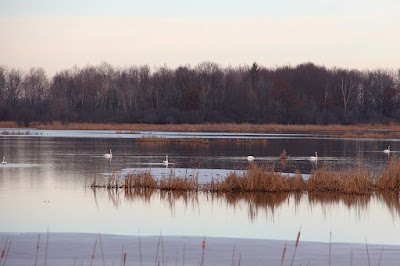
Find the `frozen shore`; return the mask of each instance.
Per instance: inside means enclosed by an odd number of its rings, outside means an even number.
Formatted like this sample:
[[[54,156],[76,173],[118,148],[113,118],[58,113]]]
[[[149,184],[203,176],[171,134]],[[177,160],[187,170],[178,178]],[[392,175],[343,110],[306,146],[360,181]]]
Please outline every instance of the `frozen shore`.
[[[9,247],[0,262],[1,265],[13,266],[35,265],[36,255],[38,252],[37,265],[45,265],[47,248],[47,265],[123,265],[124,253],[126,253],[126,265],[159,265],[177,265],[201,265],[202,257],[205,265],[280,265],[284,247],[287,243],[284,265],[290,265],[292,260],[295,247],[295,241],[230,238],[205,237],[204,258],[202,244],[204,237],[158,236],[136,236],[104,235],[80,233],[49,233],[48,238],[46,233],[40,233],[39,248],[37,250],[38,238],[39,233],[0,233],[0,246],[2,251],[5,246]],[[330,248],[330,243],[312,242],[302,242],[301,238],[296,252],[293,265],[329,265],[329,259],[332,265],[379,265],[397,265],[400,260],[400,246],[386,245],[371,245],[351,243],[332,243]]]

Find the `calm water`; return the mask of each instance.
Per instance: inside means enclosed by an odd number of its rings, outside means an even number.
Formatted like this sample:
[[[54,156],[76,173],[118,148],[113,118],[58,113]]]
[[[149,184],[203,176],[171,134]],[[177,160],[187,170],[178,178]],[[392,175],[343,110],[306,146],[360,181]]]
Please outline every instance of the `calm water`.
[[[228,195],[217,196],[204,193],[191,194],[162,193],[155,191],[145,194],[139,191],[126,194],[122,191],[92,190],[88,188],[95,174],[100,177],[120,170],[147,169],[156,173],[172,171],[201,171],[205,178],[222,178],[225,172],[216,169],[239,170],[248,167],[247,155],[254,155],[256,164],[275,165],[276,170],[290,173],[297,170],[306,175],[314,168],[327,164],[338,169],[363,165],[378,173],[383,170],[393,157],[397,158],[400,147],[398,140],[332,139],[316,135],[239,134],[142,132],[136,134],[118,134],[114,131],[50,131],[30,130],[28,135],[0,135],[0,155],[4,154],[8,163],[0,166],[0,232],[44,232],[49,227],[50,232],[83,232],[138,235],[160,235],[212,236],[281,239],[295,239],[300,227],[303,240],[329,242],[329,233],[332,232],[332,240],[338,242],[359,242],[400,244],[400,205],[398,195],[376,195],[360,197],[310,197],[306,194],[274,194]],[[135,142],[134,138],[143,136],[160,136],[172,138],[194,137],[217,138],[265,138],[269,141],[264,145],[237,145],[212,143],[208,145],[164,144],[143,144]],[[284,148],[290,156],[285,165],[280,164],[279,156]],[[167,170],[161,163],[167,153],[172,164]],[[317,165],[307,159],[317,151],[319,159]],[[113,161],[103,158],[102,154],[106,153],[113,148]],[[394,152],[389,156],[382,152],[389,144]],[[0,133],[4,131],[21,133],[25,130],[0,129]]]

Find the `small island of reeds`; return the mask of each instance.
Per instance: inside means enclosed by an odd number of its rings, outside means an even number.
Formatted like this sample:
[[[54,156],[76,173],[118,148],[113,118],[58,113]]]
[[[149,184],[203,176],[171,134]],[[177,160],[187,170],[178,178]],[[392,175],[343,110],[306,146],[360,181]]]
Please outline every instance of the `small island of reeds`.
[[[154,178],[149,171],[147,172],[129,173],[121,177],[115,174],[105,179],[100,180],[95,176],[91,185],[92,188],[122,189],[144,188],[155,189],[167,191],[202,191],[219,193],[230,192],[285,192],[334,193],[360,195],[368,194],[379,191],[390,191],[399,192],[400,188],[400,159],[391,161],[382,174],[374,174],[369,169],[360,167],[337,170],[326,166],[313,170],[307,179],[297,171],[292,175],[280,173],[275,171],[274,166],[259,166],[253,163],[249,167],[246,171],[238,172],[234,171],[228,175],[225,179],[212,179],[210,183],[200,184],[197,176],[185,177],[183,178],[175,176],[172,170],[169,176],[159,179]]]

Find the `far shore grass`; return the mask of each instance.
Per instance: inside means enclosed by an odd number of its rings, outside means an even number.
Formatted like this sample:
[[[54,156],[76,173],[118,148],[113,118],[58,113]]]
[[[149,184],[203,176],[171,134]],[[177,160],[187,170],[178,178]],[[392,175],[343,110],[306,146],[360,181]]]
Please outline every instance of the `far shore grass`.
[[[327,134],[335,136],[353,138],[400,138],[400,123],[380,124],[366,124],[344,125],[333,124],[329,125],[313,125],[309,124],[303,125],[289,125],[275,124],[225,123],[184,124],[141,124],[97,123],[63,123],[56,121],[51,123],[32,122],[29,128],[56,130],[118,130],[120,134],[123,131],[128,131],[127,133],[142,131],[170,131],[193,132],[210,132],[265,133],[314,133]],[[25,128],[16,122],[10,121],[0,121],[0,128]]]

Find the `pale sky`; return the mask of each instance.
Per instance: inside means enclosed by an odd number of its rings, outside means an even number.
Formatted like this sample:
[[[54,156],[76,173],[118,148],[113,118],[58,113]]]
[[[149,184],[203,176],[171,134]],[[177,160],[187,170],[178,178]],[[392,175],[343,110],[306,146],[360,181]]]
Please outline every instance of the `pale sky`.
[[[224,67],[229,66],[249,65],[254,61],[266,67],[272,67],[310,62],[320,65],[362,69],[386,68],[391,69],[400,69],[400,0],[269,0],[145,0],[71,0],[67,1],[55,0],[0,0],[0,65],[26,70],[32,67],[43,67],[50,77],[60,70],[71,68],[74,64],[81,68],[87,65],[97,65],[104,61],[116,67],[147,64],[152,67],[167,66],[175,68],[180,65],[194,65],[206,61],[212,61]]]

